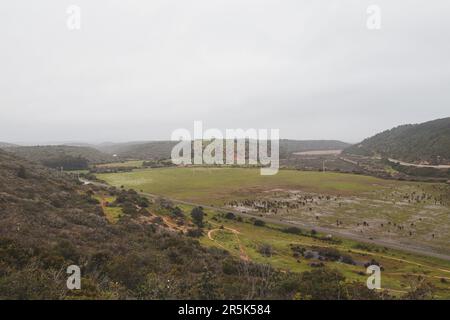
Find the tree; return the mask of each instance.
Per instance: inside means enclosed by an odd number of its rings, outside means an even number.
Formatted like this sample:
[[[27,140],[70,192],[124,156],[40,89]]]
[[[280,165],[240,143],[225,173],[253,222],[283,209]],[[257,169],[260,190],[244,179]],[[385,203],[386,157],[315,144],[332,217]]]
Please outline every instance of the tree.
[[[200,207],[196,207],[192,209],[191,214],[192,220],[193,218],[193,223],[199,227],[200,228],[204,227],[203,226],[203,221],[204,215],[203,208]]]

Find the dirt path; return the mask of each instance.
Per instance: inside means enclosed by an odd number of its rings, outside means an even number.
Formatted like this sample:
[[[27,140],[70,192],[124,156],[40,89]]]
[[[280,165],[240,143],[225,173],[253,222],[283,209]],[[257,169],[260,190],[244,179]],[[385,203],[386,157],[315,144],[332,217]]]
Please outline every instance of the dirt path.
[[[250,261],[250,259],[245,250],[244,246],[243,246],[239,237],[240,232],[238,230],[231,228],[225,227],[222,229],[218,228],[209,230],[207,235],[209,239],[215,242],[220,246],[225,249],[225,247],[218,242],[218,241],[213,238],[212,234],[217,231],[226,230],[231,231],[235,237],[237,242],[239,246],[240,258],[245,261]]]
[[[450,165],[435,165],[417,164],[405,162],[398,160],[390,158],[388,159],[390,162],[397,163],[403,166],[407,166],[421,168],[427,168],[444,169],[450,169]]]
[[[103,212],[104,212],[104,210],[107,205],[106,206],[107,201],[106,201],[104,196],[102,196],[101,199],[101,201],[100,201]]]
[[[185,226],[180,226],[172,221],[170,218],[163,216],[161,216],[161,217],[166,225],[170,226],[168,227],[176,231],[182,231],[183,233],[187,232],[188,228]]]
[[[209,239],[214,242],[223,249],[227,251],[229,250],[220,243],[212,237],[212,233],[216,231],[220,231],[222,229],[211,229],[213,230],[209,230],[208,234],[207,234]]]
[[[396,272],[398,273],[384,273],[387,275],[399,275],[401,276],[406,275],[419,276],[423,277],[439,279],[443,279],[450,280],[450,277],[444,277],[432,275],[421,274],[407,273],[400,273]]]
[[[377,256],[384,258],[406,263],[411,264],[422,267],[441,272],[450,273],[450,270],[442,269],[443,268],[438,268],[423,264],[405,259],[401,258],[398,258],[381,254],[377,253],[373,253],[359,250],[352,249],[351,248],[352,252]]]
[[[440,268],[428,265],[405,259],[381,254],[379,253],[375,253],[367,251],[360,250],[354,249],[353,248],[348,250],[352,251],[350,252],[356,253],[373,256],[382,257],[382,258],[401,262],[418,266],[423,267],[436,272],[441,272],[450,273],[450,270]],[[300,242],[296,241],[291,243],[296,244],[307,246],[314,246],[324,248],[333,248],[337,247],[333,245],[313,244]],[[413,274],[416,275],[422,275],[420,274]]]

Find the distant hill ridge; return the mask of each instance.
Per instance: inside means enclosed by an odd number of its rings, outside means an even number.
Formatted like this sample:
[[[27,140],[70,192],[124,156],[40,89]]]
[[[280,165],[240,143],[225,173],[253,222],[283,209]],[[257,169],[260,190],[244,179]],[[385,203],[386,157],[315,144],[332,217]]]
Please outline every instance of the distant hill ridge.
[[[3,142],[0,141],[0,148],[5,148],[17,146],[14,144]]]
[[[368,156],[373,156],[378,155],[387,158],[392,158],[407,162],[437,164],[450,164],[450,117],[417,124],[412,124],[402,125],[380,133],[346,149],[344,153]]]
[[[116,155],[122,158],[129,158],[146,160],[149,159],[166,159],[170,158],[172,149],[178,142],[170,141],[150,141],[148,142],[135,142],[112,144],[106,144],[95,146],[98,150],[103,152]],[[284,158],[295,152],[309,151],[314,150],[328,150],[343,149],[350,146],[350,144],[335,140],[298,140],[280,139],[280,156]]]
[[[46,165],[50,167],[59,167],[60,163],[70,163],[72,164],[78,160],[84,164],[77,164],[82,167],[86,167],[90,164],[97,164],[115,161],[114,157],[91,147],[66,146],[66,145],[55,146],[22,146],[3,148],[5,150],[25,159]],[[75,170],[79,168],[71,168]]]

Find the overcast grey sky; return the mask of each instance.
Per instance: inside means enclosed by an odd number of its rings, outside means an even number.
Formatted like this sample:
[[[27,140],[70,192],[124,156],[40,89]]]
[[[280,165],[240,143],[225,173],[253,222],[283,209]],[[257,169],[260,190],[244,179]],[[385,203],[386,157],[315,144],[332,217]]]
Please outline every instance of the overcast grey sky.
[[[373,0],[140,0],[115,1],[109,0],[47,0],[33,1],[15,0],[0,2],[0,141],[20,142],[87,141],[168,140],[173,129],[185,127],[192,130],[194,120],[202,120],[206,128],[279,128],[281,137],[300,139],[336,139],[355,142],[380,131],[400,124],[421,122],[450,115],[450,0]],[[375,4],[381,8],[381,30],[370,30],[366,28],[367,6]],[[66,25],[68,6],[73,4],[81,7],[81,30],[69,30]]]

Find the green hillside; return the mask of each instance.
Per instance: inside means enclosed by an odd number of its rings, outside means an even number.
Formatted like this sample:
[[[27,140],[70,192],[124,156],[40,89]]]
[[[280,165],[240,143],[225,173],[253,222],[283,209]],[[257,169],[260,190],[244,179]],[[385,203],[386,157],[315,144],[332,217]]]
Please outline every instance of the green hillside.
[[[402,125],[378,134],[346,149],[344,153],[368,156],[373,156],[377,155],[388,158],[392,158],[408,162],[428,162],[432,164],[445,164],[450,163],[450,117],[418,124],[414,124]]]

